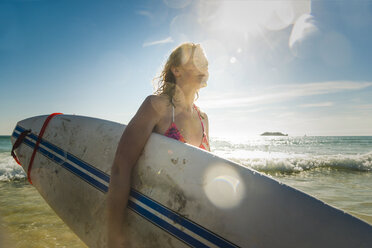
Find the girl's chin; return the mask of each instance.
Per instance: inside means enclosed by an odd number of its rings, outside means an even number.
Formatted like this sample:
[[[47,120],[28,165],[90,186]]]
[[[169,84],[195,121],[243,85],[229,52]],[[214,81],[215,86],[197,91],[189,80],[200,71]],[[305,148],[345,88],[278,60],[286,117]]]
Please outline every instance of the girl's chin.
[[[203,88],[207,86],[207,82],[206,81],[202,81],[200,85],[202,86],[199,88]]]
[[[190,82],[187,84],[192,87],[198,88],[199,89],[207,86],[207,81],[203,80],[198,80],[192,83]]]

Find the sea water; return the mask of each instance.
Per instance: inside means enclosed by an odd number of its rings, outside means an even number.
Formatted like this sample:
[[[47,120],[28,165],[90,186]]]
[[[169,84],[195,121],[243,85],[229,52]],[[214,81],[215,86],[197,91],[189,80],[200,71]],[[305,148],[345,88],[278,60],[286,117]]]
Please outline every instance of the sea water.
[[[292,137],[288,136],[278,137],[258,137],[250,137],[245,140],[236,140],[217,138],[210,138],[212,152],[222,157],[232,160],[300,190],[372,224],[372,136],[353,137],[349,136],[341,137],[326,136],[318,137]],[[0,247],[86,247],[54,213],[37,192],[27,181],[26,176],[21,167],[15,163],[10,155],[11,145],[9,136],[0,136]]]
[[[82,241],[72,232],[47,204],[32,185],[28,183],[26,175],[21,166],[16,163],[10,154],[11,148],[10,136],[0,136],[0,247],[18,248],[63,247],[70,248],[86,247]]]

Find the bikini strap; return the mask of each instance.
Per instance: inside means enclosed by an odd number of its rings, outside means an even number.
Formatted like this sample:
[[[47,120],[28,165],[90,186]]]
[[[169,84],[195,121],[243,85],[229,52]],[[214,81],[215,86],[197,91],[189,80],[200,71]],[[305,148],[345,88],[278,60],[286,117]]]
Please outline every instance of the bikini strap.
[[[193,105],[197,112],[202,126],[203,136],[204,134],[204,125],[201,118],[200,113],[197,108],[195,104],[193,104]]]
[[[172,104],[172,121],[174,124],[174,106]]]

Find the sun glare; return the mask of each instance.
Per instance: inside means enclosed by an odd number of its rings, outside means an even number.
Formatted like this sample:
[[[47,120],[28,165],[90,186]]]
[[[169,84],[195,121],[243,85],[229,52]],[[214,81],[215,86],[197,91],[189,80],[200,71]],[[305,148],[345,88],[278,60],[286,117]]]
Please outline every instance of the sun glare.
[[[250,35],[255,35],[261,33],[263,29],[272,30],[280,30],[285,28],[294,23],[297,18],[302,14],[310,12],[310,0],[306,1],[292,1],[287,1],[217,1],[218,5],[215,2],[211,3],[207,0],[203,5],[203,9],[207,9],[211,8],[215,11],[205,11],[199,14],[201,19],[206,21],[210,25],[210,29],[216,30],[225,29],[232,29],[241,33],[247,33]]]

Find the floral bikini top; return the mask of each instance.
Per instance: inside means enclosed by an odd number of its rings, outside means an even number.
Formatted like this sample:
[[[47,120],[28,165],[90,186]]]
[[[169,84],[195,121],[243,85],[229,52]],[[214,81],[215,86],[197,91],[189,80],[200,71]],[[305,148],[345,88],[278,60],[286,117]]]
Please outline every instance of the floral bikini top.
[[[172,114],[172,122],[170,126],[167,130],[164,135],[166,136],[180,141],[186,143],[186,141],[176,126],[175,122],[174,121],[174,106],[172,106],[173,111]],[[195,104],[193,106],[197,112],[201,123],[203,134],[202,140],[200,145],[198,146],[206,151],[208,147],[209,149],[209,145],[206,133],[205,132],[203,123],[201,119],[200,113]]]

